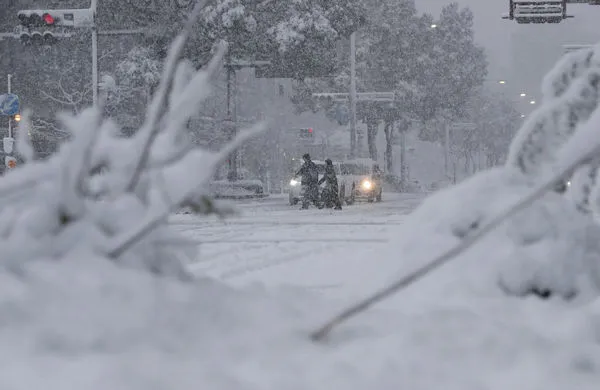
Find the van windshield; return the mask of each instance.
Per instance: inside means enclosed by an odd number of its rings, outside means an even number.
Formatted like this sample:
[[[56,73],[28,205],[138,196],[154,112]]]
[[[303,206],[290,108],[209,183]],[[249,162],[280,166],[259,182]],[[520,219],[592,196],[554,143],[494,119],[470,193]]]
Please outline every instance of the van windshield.
[[[344,175],[366,175],[371,174],[371,170],[370,167],[369,167],[362,165],[350,163],[344,163],[342,164],[341,165],[341,174]]]

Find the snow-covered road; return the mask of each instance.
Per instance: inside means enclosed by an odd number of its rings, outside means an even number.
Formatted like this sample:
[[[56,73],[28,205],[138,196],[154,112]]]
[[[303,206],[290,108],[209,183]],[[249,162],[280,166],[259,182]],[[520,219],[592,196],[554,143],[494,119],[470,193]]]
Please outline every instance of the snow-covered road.
[[[474,202],[473,197],[486,199],[481,193],[464,192],[459,200],[443,195],[409,216],[425,198],[425,194],[386,194],[382,203],[353,205],[339,212],[327,210],[302,210],[288,206],[285,198],[275,197],[258,201],[237,202],[241,214],[224,221],[187,215],[175,215],[171,222],[176,229],[199,243],[201,252],[190,268],[198,273],[219,279],[231,286],[242,287],[237,292],[251,303],[245,306],[229,300],[220,310],[235,312],[234,322],[242,323],[240,333],[265,336],[252,351],[252,359],[269,368],[246,371],[248,360],[240,361],[241,372],[248,373],[248,381],[269,384],[253,388],[277,389],[284,388],[412,389],[427,390],[436,388],[468,390],[532,390],[597,389],[600,354],[596,348],[598,315],[591,306],[585,309],[559,301],[548,302],[534,298],[520,299],[506,296],[497,285],[500,264],[512,255],[502,232],[491,236],[454,261],[432,272],[418,282],[336,329],[330,341],[337,347],[320,349],[313,356],[298,346],[287,348],[282,355],[277,348],[290,340],[273,338],[274,329],[288,319],[298,332],[312,330],[348,304],[371,294],[429,261],[456,242],[448,228],[451,220],[459,220],[460,204]],[[263,306],[258,297],[266,297],[282,306],[273,318]],[[228,367],[233,356],[247,350],[245,338],[232,353],[218,361]],[[271,374],[289,371],[293,382],[274,383]],[[332,373],[342,371],[332,385]],[[303,379],[314,381],[308,384],[295,383]],[[308,376],[297,376],[298,372],[310,372]],[[259,324],[250,329],[248,323]]]
[[[194,271],[223,280],[229,284],[238,285],[259,282],[267,286],[281,285],[294,286],[328,293],[347,298],[362,284],[365,274],[376,265],[377,258],[372,255],[392,238],[389,233],[403,222],[404,218],[424,199],[425,194],[386,194],[384,201],[380,203],[362,203],[346,207],[341,211],[309,209],[303,210],[288,205],[285,198],[277,196],[261,200],[236,202],[240,215],[229,218],[223,222],[187,215],[178,215],[172,218],[172,224],[187,236],[199,242],[201,251],[197,262],[189,265]]]

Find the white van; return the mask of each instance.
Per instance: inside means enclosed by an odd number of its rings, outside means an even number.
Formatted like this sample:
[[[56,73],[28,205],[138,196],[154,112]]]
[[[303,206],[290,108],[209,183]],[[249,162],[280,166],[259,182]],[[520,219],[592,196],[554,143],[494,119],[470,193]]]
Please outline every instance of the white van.
[[[369,203],[375,201],[380,202],[382,199],[383,174],[376,161],[369,159],[355,159],[344,161],[340,164],[340,173],[338,176],[338,180],[340,196],[347,204],[351,204],[358,200],[367,200]]]

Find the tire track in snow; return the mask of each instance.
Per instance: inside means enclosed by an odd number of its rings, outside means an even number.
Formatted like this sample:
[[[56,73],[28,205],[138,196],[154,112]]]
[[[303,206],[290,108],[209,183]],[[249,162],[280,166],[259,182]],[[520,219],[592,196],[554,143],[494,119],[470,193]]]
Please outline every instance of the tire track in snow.
[[[226,280],[241,276],[245,276],[252,273],[260,272],[273,267],[280,266],[293,262],[305,260],[307,256],[320,254],[330,249],[330,246],[322,246],[318,248],[313,248],[297,251],[286,255],[268,258],[243,266],[232,268],[221,273],[218,277],[219,279]]]

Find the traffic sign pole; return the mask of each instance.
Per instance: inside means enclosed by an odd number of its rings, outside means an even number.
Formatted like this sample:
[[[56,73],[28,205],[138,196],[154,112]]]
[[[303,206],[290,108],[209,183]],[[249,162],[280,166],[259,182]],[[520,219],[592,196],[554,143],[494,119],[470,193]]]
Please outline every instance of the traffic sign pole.
[[[12,138],[12,121],[10,115],[8,118],[8,137],[11,138]],[[7,86],[8,94],[11,94],[11,84],[12,74],[8,74],[8,84]]]

